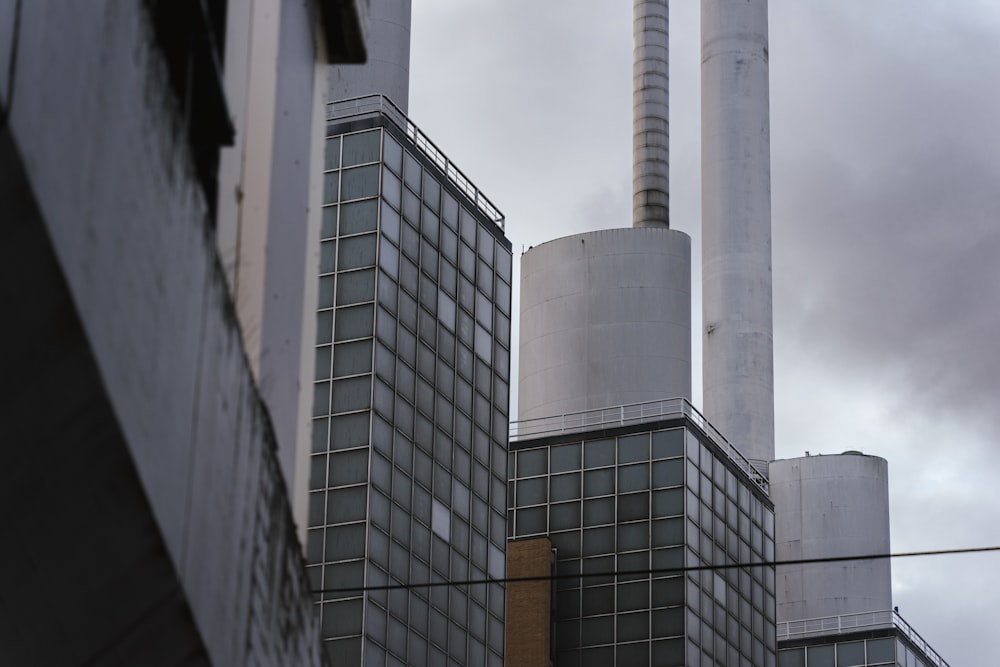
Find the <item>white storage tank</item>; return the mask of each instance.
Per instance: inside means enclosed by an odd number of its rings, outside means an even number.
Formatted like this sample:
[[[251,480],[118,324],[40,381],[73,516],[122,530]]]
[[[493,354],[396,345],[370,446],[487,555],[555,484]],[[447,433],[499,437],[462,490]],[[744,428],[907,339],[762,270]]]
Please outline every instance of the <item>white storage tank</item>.
[[[690,239],[684,232],[662,228],[619,228],[579,234],[550,241],[527,251],[521,257],[521,320],[519,374],[519,421],[632,403],[680,397],[691,399],[691,300]]]
[[[846,556],[886,554],[890,552],[888,483],[886,459],[850,450],[840,455],[823,455],[773,461],[770,465],[770,490],[775,506],[776,557],[778,561]],[[892,609],[890,559],[883,558],[811,564],[778,566],[777,571],[777,622],[820,618]]]

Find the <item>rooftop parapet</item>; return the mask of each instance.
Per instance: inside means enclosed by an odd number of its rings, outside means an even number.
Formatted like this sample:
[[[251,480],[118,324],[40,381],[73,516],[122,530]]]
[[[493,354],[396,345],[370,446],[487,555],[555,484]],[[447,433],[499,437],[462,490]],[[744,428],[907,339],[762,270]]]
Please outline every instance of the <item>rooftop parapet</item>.
[[[938,667],[950,667],[948,663],[894,609],[861,613],[780,622],[776,624],[777,641],[785,641],[802,639],[813,637],[835,635],[878,629],[895,629],[930,659],[932,664]]]
[[[685,398],[672,398],[569,413],[547,417],[510,422],[509,441],[514,442],[555,435],[581,433],[600,428],[635,425],[675,418],[686,418],[706,434],[764,493],[768,493],[768,478],[730,442]]]
[[[419,150],[440,169],[447,179],[475,204],[478,209],[502,230],[504,229],[505,216],[482,192],[389,98],[382,95],[368,95],[326,103],[326,122],[339,122],[378,115],[388,120],[407,136]]]

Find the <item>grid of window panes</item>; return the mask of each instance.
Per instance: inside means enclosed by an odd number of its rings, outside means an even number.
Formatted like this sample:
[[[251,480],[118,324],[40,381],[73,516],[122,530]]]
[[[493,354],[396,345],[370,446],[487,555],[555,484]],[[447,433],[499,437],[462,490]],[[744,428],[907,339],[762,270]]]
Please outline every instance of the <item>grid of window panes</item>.
[[[503,577],[510,352],[511,252],[498,229],[447,187],[445,178],[392,130],[377,128],[327,137],[321,250],[308,556],[313,585],[321,588]],[[321,602],[322,632],[336,664],[387,664],[502,664],[504,595],[502,584],[370,592],[366,595],[326,594]]]
[[[571,575],[679,568],[683,566],[735,562],[742,553],[744,563],[773,551],[773,510],[760,491],[743,474],[728,466],[721,455],[686,428],[669,428],[629,434],[534,447],[522,442],[510,456],[510,470],[508,531],[515,538],[546,534],[557,549],[557,573]],[[555,640],[558,666],[571,665],[774,665],[774,569],[756,568],[698,572],[685,575],[667,571],[647,574],[557,579]]]
[[[820,645],[781,649],[777,653],[777,667],[873,667],[877,666],[928,667],[933,663],[922,659],[919,651],[915,651],[902,641],[892,637],[879,638],[827,643]]]

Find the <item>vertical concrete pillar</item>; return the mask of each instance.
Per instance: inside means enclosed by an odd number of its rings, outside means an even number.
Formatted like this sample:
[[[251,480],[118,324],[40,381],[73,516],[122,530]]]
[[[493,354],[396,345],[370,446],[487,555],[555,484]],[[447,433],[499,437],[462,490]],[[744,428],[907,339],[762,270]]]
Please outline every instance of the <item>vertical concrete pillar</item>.
[[[772,311],[768,50],[767,0],[702,0],[702,129],[703,375],[705,415],[754,462],[766,462],[774,459],[773,356]]]

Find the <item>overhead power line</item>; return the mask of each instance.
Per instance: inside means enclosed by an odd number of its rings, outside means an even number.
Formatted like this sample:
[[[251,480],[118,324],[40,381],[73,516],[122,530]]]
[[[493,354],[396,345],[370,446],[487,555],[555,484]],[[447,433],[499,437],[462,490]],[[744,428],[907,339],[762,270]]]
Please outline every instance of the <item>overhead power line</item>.
[[[814,558],[794,559],[778,561],[764,561],[676,567],[605,571],[601,572],[556,574],[535,576],[473,579],[467,580],[446,580],[430,582],[389,584],[367,586],[327,588],[313,590],[312,594],[325,594],[362,593],[366,592],[491,584],[505,584],[573,579],[586,579],[591,578],[681,574],[691,572],[798,565],[900,558],[968,554],[994,552],[1000,551],[1000,546],[861,555]]]

